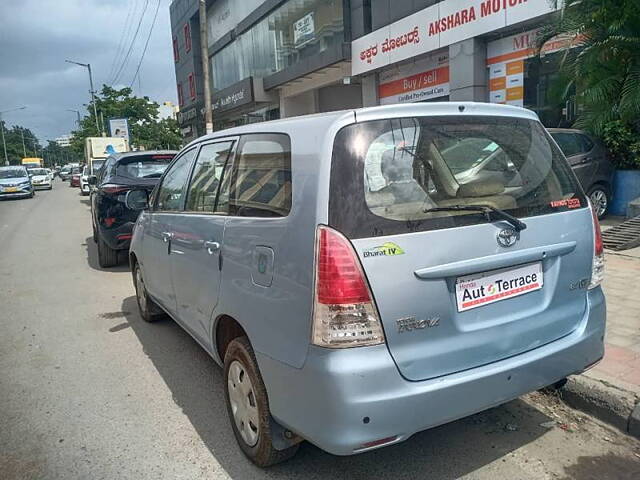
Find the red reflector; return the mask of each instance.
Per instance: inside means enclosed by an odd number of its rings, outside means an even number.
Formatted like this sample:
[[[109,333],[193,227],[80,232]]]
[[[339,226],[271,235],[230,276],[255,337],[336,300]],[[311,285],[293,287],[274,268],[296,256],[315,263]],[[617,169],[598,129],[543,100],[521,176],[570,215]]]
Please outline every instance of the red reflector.
[[[376,440],[362,444],[361,449],[368,448],[376,446],[379,446],[394,441],[398,438],[396,434],[395,436],[388,437],[377,440]]]
[[[322,226],[318,228],[319,233],[317,265],[317,282],[316,289],[318,302],[325,304],[339,305],[370,302],[371,300],[362,269],[353,249],[347,239],[337,232],[327,227]]]
[[[132,238],[132,234],[120,234],[115,237],[119,240],[128,240]]]
[[[117,185],[112,184],[102,185],[102,191],[105,193],[112,194],[124,192],[128,191],[131,187],[127,186]]]
[[[154,155],[150,157],[152,158],[150,159],[167,159],[169,160],[174,158],[174,155]]]
[[[598,220],[597,215],[593,207],[591,209],[593,220],[594,227],[595,243],[595,255],[597,256],[603,254],[603,243],[600,225]]]
[[[115,223],[116,219],[113,217],[108,217],[103,220],[103,222],[106,227],[110,227]]]

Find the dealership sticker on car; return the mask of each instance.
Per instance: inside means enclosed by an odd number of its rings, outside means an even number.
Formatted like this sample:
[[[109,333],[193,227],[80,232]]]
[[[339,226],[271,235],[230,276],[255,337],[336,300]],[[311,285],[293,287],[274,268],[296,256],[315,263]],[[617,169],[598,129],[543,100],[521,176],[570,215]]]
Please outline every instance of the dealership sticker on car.
[[[541,261],[531,264],[486,272],[457,278],[455,287],[457,308],[460,312],[541,289],[543,285],[543,275]]]

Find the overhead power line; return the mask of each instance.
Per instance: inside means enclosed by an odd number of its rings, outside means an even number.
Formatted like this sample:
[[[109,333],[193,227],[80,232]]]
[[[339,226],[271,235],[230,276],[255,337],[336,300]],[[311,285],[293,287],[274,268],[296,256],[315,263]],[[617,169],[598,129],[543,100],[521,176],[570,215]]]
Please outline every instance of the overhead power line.
[[[124,70],[129,58],[131,54],[136,40],[145,14],[150,0],[146,0],[136,28],[135,32],[128,49],[126,54],[111,84],[112,85],[116,84],[120,78]]]
[[[148,46],[155,24],[161,2],[161,0],[158,0],[155,11],[151,26],[149,30],[149,33],[146,40],[142,54],[134,75],[132,80],[129,86],[132,87],[133,84],[138,76],[139,72],[147,50]]]
[[[138,0],[134,1],[130,1],[125,22],[123,26],[118,45],[110,67],[109,73],[107,77],[110,81],[114,76],[118,60],[120,56],[123,52],[126,40],[129,36],[130,31],[133,25],[133,21],[134,15],[137,9]]]

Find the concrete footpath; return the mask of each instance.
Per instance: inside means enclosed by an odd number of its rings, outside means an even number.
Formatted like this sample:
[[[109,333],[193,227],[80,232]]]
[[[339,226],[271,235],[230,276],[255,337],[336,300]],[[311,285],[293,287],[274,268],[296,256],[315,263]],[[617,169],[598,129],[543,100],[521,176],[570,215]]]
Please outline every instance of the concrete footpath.
[[[606,260],[603,287],[607,302],[607,330],[605,340],[605,356],[599,364],[582,375],[570,378],[568,384],[562,391],[562,397],[571,405],[585,410],[629,433],[640,438],[640,247],[620,252],[605,251]],[[603,230],[620,223],[621,219],[615,217],[602,222]]]

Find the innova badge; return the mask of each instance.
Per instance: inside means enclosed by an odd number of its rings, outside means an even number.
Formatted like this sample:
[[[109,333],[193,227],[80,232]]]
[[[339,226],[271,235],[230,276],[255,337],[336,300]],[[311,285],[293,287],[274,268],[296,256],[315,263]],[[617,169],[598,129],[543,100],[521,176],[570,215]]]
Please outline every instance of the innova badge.
[[[519,232],[512,228],[505,228],[500,231],[497,235],[497,241],[500,246],[507,248],[513,246],[519,239]]]

